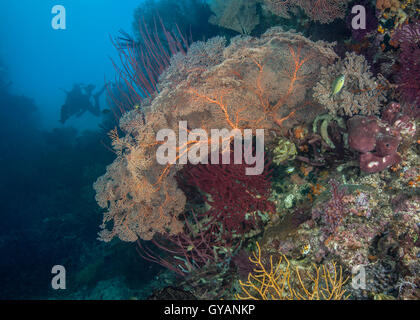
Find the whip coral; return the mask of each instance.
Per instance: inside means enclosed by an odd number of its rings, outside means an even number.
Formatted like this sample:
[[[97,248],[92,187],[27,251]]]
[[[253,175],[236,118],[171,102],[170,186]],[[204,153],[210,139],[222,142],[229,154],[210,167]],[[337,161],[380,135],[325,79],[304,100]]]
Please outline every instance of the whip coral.
[[[210,218],[208,224],[215,223],[220,223],[223,231],[227,232],[226,237],[231,237],[234,233],[243,234],[258,226],[261,218],[255,211],[268,212],[273,213],[275,209],[273,203],[268,200],[270,192],[270,183],[269,176],[271,172],[267,162],[263,174],[254,176],[249,176],[245,174],[245,164],[233,164],[233,152],[231,152],[231,164],[212,164],[188,165],[184,170],[183,178],[190,184],[198,188],[205,196],[205,202],[211,208],[203,214]]]
[[[157,249],[160,249],[161,253],[153,250],[141,241],[137,239],[137,250],[140,256],[148,261],[156,263],[176,273],[181,276],[185,276],[195,270],[200,269],[211,264],[215,264],[222,268],[230,262],[230,259],[240,244],[238,241],[227,241],[223,238],[219,226],[215,224],[206,225],[202,222],[207,219],[200,219],[193,211],[190,216],[184,215],[184,228],[182,232],[176,235],[164,234],[157,239],[153,239],[152,242]]]
[[[114,67],[117,73],[113,88],[108,88],[107,95],[110,105],[116,106],[116,110],[113,110],[116,116],[133,109],[135,105],[140,105],[145,98],[151,98],[158,90],[157,85],[158,79],[161,74],[169,65],[171,56],[180,53],[185,54],[188,47],[188,42],[178,29],[177,32],[173,32],[167,31],[162,21],[160,21],[160,31],[163,35],[163,40],[161,40],[156,21],[155,22],[155,29],[150,31],[144,20],[138,22],[138,33],[140,37],[140,41],[135,41],[130,35],[123,31],[120,31],[121,35],[115,39],[111,40],[119,55],[119,65],[113,60],[111,60]]]

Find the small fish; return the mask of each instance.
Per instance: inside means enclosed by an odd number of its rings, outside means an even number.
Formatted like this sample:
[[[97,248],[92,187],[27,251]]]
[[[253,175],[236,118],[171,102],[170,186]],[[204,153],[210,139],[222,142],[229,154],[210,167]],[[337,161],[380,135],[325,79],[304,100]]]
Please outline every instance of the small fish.
[[[134,104],[134,109],[139,109],[140,107],[140,105],[136,104],[135,106]]]
[[[339,77],[333,82],[332,87],[332,91],[330,97],[339,93],[343,87],[344,85],[345,79],[345,75],[342,75]]]
[[[105,115],[110,113],[111,111],[108,109],[103,109],[102,111],[103,112],[101,113]]]
[[[289,167],[285,169],[286,173],[290,174],[294,172],[295,171],[295,167]]]

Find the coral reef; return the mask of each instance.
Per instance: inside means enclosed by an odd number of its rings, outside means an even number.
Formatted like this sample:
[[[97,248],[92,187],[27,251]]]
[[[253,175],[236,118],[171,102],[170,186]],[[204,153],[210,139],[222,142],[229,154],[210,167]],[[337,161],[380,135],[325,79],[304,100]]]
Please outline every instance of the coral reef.
[[[227,234],[220,224],[210,223],[207,218],[198,217],[193,211],[190,216],[184,216],[185,226],[181,233],[174,235],[165,234],[152,241],[156,248],[165,254],[154,251],[152,248],[138,240],[138,252],[140,256],[149,261],[159,264],[181,276],[186,276],[203,269],[216,267],[219,273],[226,269],[233,254],[238,247],[239,242],[235,239]]]
[[[381,48],[384,52],[388,45],[386,37],[391,37],[401,28],[402,28],[412,20],[418,20],[420,11],[418,1],[416,0],[378,0],[376,7],[377,11],[376,12],[379,22],[377,38],[377,41],[381,42]],[[389,44],[392,44],[392,39]]]
[[[262,247],[273,255],[279,252],[286,254],[289,261],[303,261],[302,263],[319,263],[323,261],[339,261],[342,266],[350,269],[356,266],[363,266],[366,270],[366,290],[355,290],[348,286],[351,299],[415,299],[419,272],[418,254],[420,245],[418,223],[420,217],[418,187],[414,182],[419,176],[417,155],[411,137],[403,138],[410,147],[402,154],[400,165],[394,169],[368,175],[356,175],[352,169],[346,174],[341,171],[329,173],[337,180],[327,183],[333,187],[327,191],[312,195],[314,200],[311,208],[302,207],[294,211],[295,215],[306,216],[309,211],[312,215],[310,219],[301,219],[296,216],[301,222],[293,225],[288,215],[277,221],[272,220],[265,229]],[[326,182],[318,177],[317,183],[325,186]],[[392,110],[400,110],[392,105]]]
[[[341,299],[420,300],[420,97],[420,15],[419,0],[144,0],[135,12],[134,37],[124,31],[111,40],[118,51],[118,61],[113,61],[116,81],[105,83],[110,110],[103,110],[101,128],[80,134],[72,126],[45,132],[39,125],[33,100],[7,92],[13,83],[5,78],[6,65],[0,64],[0,115],[4,120],[0,129],[3,222],[0,226],[0,258],[1,299],[203,299],[322,300]],[[68,269],[68,290],[51,290],[49,269],[58,263]],[[366,30],[350,30],[353,5],[364,5],[367,10]],[[97,241],[98,219],[102,220]],[[248,175],[257,168],[258,174]]]
[[[296,10],[295,1],[285,0],[286,1],[280,0],[265,0],[264,3],[265,7],[273,13],[283,18],[289,19],[291,18],[289,14],[292,10]]]
[[[386,101],[387,81],[382,77],[375,78],[371,73],[370,68],[366,60],[363,56],[347,52],[346,57],[335,64],[321,69],[321,79],[314,89],[314,98],[333,114],[346,115],[351,116],[357,114],[366,115],[379,114],[382,103]],[[345,75],[345,81],[343,89],[337,95],[332,95],[332,83],[341,75]]]
[[[174,56],[169,67],[160,77],[158,95],[147,105],[142,106],[143,113],[137,110],[130,111],[120,120],[120,128],[126,135],[120,138],[115,130],[111,135],[118,158],[107,169],[107,173],[94,184],[98,205],[108,210],[105,214],[101,239],[108,241],[116,235],[126,241],[134,241],[138,238],[149,240],[157,233],[178,234],[182,229],[182,223],[177,219],[185,205],[185,196],[177,186],[174,175],[183,166],[170,164],[163,166],[156,162],[155,156],[159,143],[155,141],[155,135],[161,129],[172,128],[177,133],[179,121],[187,121],[190,128],[214,129],[233,128],[266,129],[267,142],[274,137],[268,133],[286,129],[297,120],[310,121],[318,112],[312,100],[312,87],[318,80],[319,66],[325,66],[336,58],[330,44],[321,41],[313,42],[297,33],[285,32],[276,27],[267,31],[261,38],[239,37],[233,39],[228,47],[224,48],[220,38],[212,39],[205,43],[196,43],[186,56],[179,54]],[[210,144],[210,139],[191,146],[178,146],[176,160],[194,147]],[[109,231],[105,225],[113,220],[113,228]]]
[[[243,34],[228,40],[220,36],[192,43],[177,40],[173,33],[168,33],[168,43],[174,43],[161,63],[157,60],[158,72],[150,79],[140,74],[141,85],[135,90],[146,88],[146,94],[133,110],[123,114],[117,127],[109,133],[117,158],[94,185],[97,203],[105,210],[100,239],[107,242],[116,237],[128,242],[137,242],[140,256],[169,270],[176,276],[168,285],[184,289],[178,294],[201,299],[367,299],[415,299],[418,295],[419,273],[419,196],[420,176],[418,166],[418,105],[415,70],[418,64],[418,21],[411,16],[412,4],[407,1],[377,3],[377,20],[372,6],[369,29],[339,42],[337,51],[332,50],[336,43],[315,42],[296,32],[274,27],[257,37],[267,20],[279,18],[260,10],[262,5],[283,18],[298,18],[303,12],[313,21],[328,23],[345,16],[348,1],[321,0],[313,1],[214,1],[209,3],[214,15],[209,20],[214,24]],[[232,149],[237,148],[235,134],[244,132],[251,128],[253,144],[258,138],[257,129],[264,129],[264,153],[251,146],[254,155],[265,158],[263,174],[254,176],[245,174],[250,165],[235,163]],[[349,283],[350,271],[363,267],[369,276],[365,290],[356,290]],[[170,129],[176,142],[175,147],[155,138],[162,129]],[[162,150],[173,155],[173,161],[163,164],[155,156]],[[227,138],[203,134],[215,130],[228,130]],[[223,149],[209,155],[209,148],[216,139]],[[385,25],[397,31],[388,34]],[[168,295],[177,290],[168,287]],[[196,160],[187,162],[192,153]],[[378,33],[374,34],[379,19]],[[375,46],[368,48],[370,40]],[[360,38],[364,43],[354,43]]]
[[[100,206],[109,210],[104,216],[104,220],[101,228],[100,239],[104,241],[110,241],[116,234],[122,241],[136,241],[138,237],[145,239],[151,239],[156,232],[164,233],[168,231],[172,234],[179,233],[182,229],[182,224],[177,220],[177,216],[182,212],[185,205],[185,197],[181,190],[176,188],[176,183],[174,177],[167,177],[158,191],[152,184],[148,184],[136,173],[140,168],[135,166],[134,160],[130,163],[130,159],[126,159],[121,156],[107,167],[107,173],[95,182],[94,187],[97,193],[96,200]],[[108,230],[106,225],[109,221],[113,222],[112,230]],[[140,150],[130,153],[130,158],[135,158],[134,154],[139,154]],[[160,201],[156,204],[156,200]]]

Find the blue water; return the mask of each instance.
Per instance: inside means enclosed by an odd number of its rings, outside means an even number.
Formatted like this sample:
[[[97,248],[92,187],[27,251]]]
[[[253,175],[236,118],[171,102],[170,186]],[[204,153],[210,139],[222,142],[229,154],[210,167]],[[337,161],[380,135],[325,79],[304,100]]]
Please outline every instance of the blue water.
[[[104,83],[104,77],[110,78],[114,77],[114,69],[108,58],[117,56],[109,37],[117,34],[120,29],[131,31],[134,11],[143,1],[135,0],[118,1],[112,0],[91,0],[87,1],[79,0],[56,1],[52,0],[33,1],[29,0],[16,1],[6,0],[0,2],[0,56],[8,71],[8,77],[13,83],[11,89],[13,93],[27,95],[34,99],[40,113],[42,128],[51,129],[59,126],[60,107],[65,97],[64,93],[59,88],[70,89],[75,82],[95,85],[99,88]],[[54,15],[50,11],[56,4],[63,5],[66,9],[66,30],[54,30],[51,25],[51,21]],[[70,119],[68,124],[81,129],[94,128],[98,122],[97,118],[87,114],[82,119]]]

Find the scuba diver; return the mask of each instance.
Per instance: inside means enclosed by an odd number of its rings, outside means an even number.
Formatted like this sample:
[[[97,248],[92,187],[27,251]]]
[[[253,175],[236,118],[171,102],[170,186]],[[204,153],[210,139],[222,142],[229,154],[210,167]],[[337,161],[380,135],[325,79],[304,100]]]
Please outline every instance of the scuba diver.
[[[89,111],[96,116],[100,116],[100,110],[99,99],[102,94],[106,88],[106,83],[101,90],[94,94],[93,93],[94,88],[95,90],[95,85],[90,84],[86,86],[82,86],[82,84],[74,84],[72,91],[67,91],[62,89],[67,95],[64,105],[61,108],[61,115],[60,122],[64,124],[70,117],[74,115],[79,118],[85,111]]]

